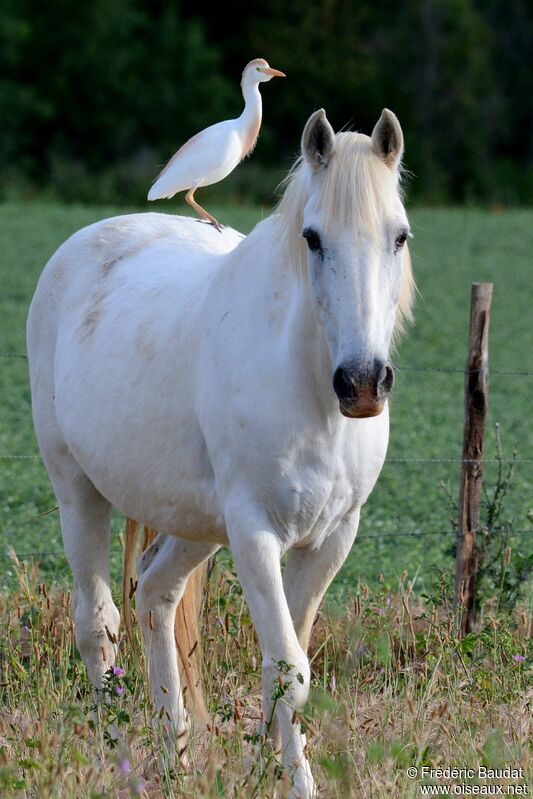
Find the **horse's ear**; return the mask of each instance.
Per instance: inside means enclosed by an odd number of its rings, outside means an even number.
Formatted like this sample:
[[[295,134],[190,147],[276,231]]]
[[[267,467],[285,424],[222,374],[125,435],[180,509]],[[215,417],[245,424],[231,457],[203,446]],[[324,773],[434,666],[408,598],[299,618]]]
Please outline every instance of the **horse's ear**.
[[[333,150],[335,138],[335,134],[326,116],[324,109],[320,109],[311,115],[305,126],[302,136],[301,148],[303,156],[313,169],[318,170],[328,166]]]
[[[373,151],[379,157],[392,169],[396,169],[400,163],[404,147],[404,142],[402,130],[399,122],[395,114],[388,109],[383,109],[382,113],[374,128],[371,138]]]

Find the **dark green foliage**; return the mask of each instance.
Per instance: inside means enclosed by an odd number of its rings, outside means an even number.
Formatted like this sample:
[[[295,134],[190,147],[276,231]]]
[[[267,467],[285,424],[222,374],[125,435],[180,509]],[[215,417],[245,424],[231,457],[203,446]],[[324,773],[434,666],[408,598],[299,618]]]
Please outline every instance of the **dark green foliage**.
[[[4,184],[18,171],[36,182],[51,179],[65,199],[79,199],[78,182],[109,168],[127,164],[131,175],[122,179],[114,174],[116,196],[124,196],[139,171],[147,182],[160,159],[165,160],[176,148],[176,143],[225,115],[230,100],[229,85],[220,68],[218,52],[206,43],[201,20],[181,21],[176,3],[141,3],[129,0],[75,4],[59,0],[44,4],[31,0],[16,4],[2,0],[4,23],[2,27],[0,55],[0,112],[4,127],[0,148],[0,162],[5,171]]]
[[[238,83],[246,61],[261,55],[288,74],[288,78],[264,89],[265,119],[253,167],[213,191],[236,197],[271,198],[271,170],[286,164],[297,150],[302,127],[312,110],[325,106],[336,130],[346,124],[369,133],[383,106],[392,108],[401,120],[406,136],[406,166],[417,175],[414,191],[421,198],[431,202],[473,200],[508,204],[533,201],[533,101],[529,85],[533,62],[531,5],[522,0],[412,0],[355,3],[351,0],[294,0],[289,4],[275,0],[257,7],[241,1],[204,10],[197,3],[156,0],[103,0],[74,4],[65,0],[0,0],[0,119],[0,196],[27,195],[48,185],[64,200],[140,202],[160,166],[191,134],[219,120],[238,115],[242,106]]]

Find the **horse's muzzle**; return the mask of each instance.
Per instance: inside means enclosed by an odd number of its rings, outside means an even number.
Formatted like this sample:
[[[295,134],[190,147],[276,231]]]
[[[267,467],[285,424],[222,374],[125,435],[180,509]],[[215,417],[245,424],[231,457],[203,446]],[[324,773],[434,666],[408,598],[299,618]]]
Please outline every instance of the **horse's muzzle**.
[[[363,366],[359,364],[347,362],[340,365],[336,370],[333,377],[333,388],[339,400],[340,411],[345,416],[351,418],[366,418],[379,415],[382,411],[394,384],[394,372],[391,365],[375,359],[372,364]]]

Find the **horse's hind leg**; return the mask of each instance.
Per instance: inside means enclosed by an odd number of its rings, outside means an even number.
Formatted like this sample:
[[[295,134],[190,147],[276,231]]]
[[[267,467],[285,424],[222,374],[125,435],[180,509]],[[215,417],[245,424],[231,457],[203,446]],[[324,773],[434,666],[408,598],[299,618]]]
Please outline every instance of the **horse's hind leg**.
[[[138,569],[137,608],[147,652],[148,667],[153,699],[158,716],[167,730],[166,741],[171,754],[176,740],[178,750],[185,750],[189,725],[183,698],[174,633],[176,609],[184,593],[188,578],[195,569],[217,551],[218,545],[190,542],[168,536],[159,535],[143,554]]]
[[[92,683],[98,688],[102,687],[104,674],[115,662],[115,644],[118,633],[120,615],[113,601],[110,587],[109,556],[111,507],[84,474],[70,455],[66,455],[59,473],[50,471],[59,505],[61,525],[65,551],[74,576],[73,591],[73,614],[76,627],[76,642]]]
[[[111,596],[109,573],[109,556],[111,505],[97,490],[71,454],[56,416],[56,394],[54,362],[59,312],[59,300],[57,296],[57,276],[61,274],[59,260],[57,260],[57,271],[49,273],[36,293],[28,316],[27,339],[34,425],[41,453],[58,501],[65,552],[73,573],[73,614],[76,627],[76,642],[91,680],[96,687],[102,687],[104,674],[115,661],[115,641],[118,631],[120,616]]]

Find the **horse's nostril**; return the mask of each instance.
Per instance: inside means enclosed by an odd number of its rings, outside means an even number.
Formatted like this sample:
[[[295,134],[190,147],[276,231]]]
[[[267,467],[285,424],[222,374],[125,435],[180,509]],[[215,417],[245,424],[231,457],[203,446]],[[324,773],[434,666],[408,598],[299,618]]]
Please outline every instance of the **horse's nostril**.
[[[346,403],[384,401],[389,395],[394,383],[394,373],[391,366],[376,359],[370,368],[366,366],[359,367],[350,363],[338,367],[335,371],[333,377],[333,387],[338,399]]]
[[[335,372],[333,378],[333,387],[336,394],[339,399],[346,399],[352,397],[354,390],[353,382],[350,380],[349,373],[342,367],[338,367]]]
[[[394,382],[394,371],[390,365],[385,365],[382,369],[378,380],[377,391],[379,397],[382,398],[388,396],[392,389]]]

